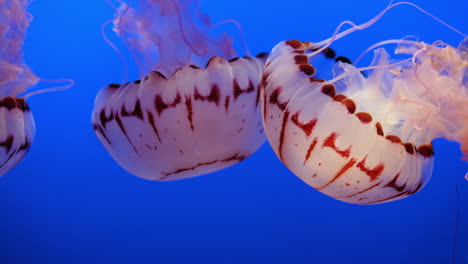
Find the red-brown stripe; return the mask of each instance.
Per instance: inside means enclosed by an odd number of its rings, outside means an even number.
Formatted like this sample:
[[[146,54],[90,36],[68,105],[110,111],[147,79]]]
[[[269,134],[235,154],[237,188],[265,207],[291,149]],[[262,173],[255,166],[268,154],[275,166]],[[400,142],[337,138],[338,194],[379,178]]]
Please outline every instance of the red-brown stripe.
[[[311,154],[315,147],[318,141],[318,138],[314,138],[312,143],[310,145],[307,151],[303,164],[305,165],[305,164],[308,160],[310,158]]]
[[[345,158],[347,158],[350,156],[351,146],[347,147],[349,148],[345,150],[340,150],[336,147],[335,142],[337,137],[337,133],[332,133],[325,139],[323,144],[322,147],[322,148],[326,147],[330,147],[331,148],[341,156]]]
[[[333,179],[328,182],[328,183],[323,186],[319,188],[317,188],[317,190],[321,190],[325,188],[334,182],[340,177],[356,163],[356,160],[352,158],[338,171],[338,172],[334,177]]]
[[[187,117],[189,121],[192,132],[194,130],[193,121],[193,113],[191,97],[186,97],[185,103],[187,111]]]
[[[282,125],[280,133],[279,144],[278,150],[280,161],[281,159],[284,163],[282,152],[282,150],[285,138],[285,130],[287,122],[289,118],[289,111],[286,111],[284,114],[283,118]]]
[[[377,183],[365,189],[353,194],[343,197],[334,197],[337,198],[350,198],[357,195],[361,194],[370,190],[380,185],[382,183],[380,182],[378,183]]]
[[[304,133],[308,136],[310,136],[317,122],[317,119],[310,120],[310,121],[306,123],[302,123],[298,121],[298,112],[291,117],[291,121],[297,126],[302,129]]]
[[[382,173],[384,169],[384,165],[382,163],[378,164],[372,169],[369,168],[365,166],[365,162],[367,157],[367,155],[364,159],[357,164],[357,168],[358,168],[368,176],[370,177],[370,180],[371,182],[377,179]]]

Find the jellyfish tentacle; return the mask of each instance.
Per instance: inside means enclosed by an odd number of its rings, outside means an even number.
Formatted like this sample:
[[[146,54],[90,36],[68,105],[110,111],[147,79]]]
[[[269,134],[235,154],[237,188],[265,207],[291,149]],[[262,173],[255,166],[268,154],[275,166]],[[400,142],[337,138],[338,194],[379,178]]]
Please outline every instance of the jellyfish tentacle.
[[[118,55],[120,59],[122,64],[124,77],[123,78],[122,83],[123,83],[127,82],[128,78],[128,65],[122,53],[117,47],[115,44],[110,41],[105,32],[105,27],[109,24],[114,22],[114,18],[103,23],[101,27],[101,34],[104,40]]]
[[[387,40],[381,41],[370,46],[357,57],[354,61],[355,65],[357,65],[365,55],[374,50],[384,45],[393,44],[404,44],[402,43],[409,44],[417,45],[420,43],[416,41],[412,41],[404,39],[389,39],[391,40]]]
[[[171,0],[173,6],[176,10],[178,25],[182,37],[185,42],[189,47],[192,52],[199,56],[205,56],[207,52],[207,50],[206,49],[202,47],[202,49],[200,50],[194,46],[186,35],[182,20],[181,15],[178,4],[177,4],[176,0]]]
[[[74,86],[75,82],[73,79],[55,79],[53,80],[40,78],[40,82],[51,83],[61,83],[63,82],[68,83],[67,85],[52,87],[39,90],[35,91],[31,91],[26,93],[22,95],[22,98],[27,99],[32,96],[39,94],[46,93],[50,92],[63,91],[67,90]]]
[[[122,3],[116,21],[116,29],[119,35],[124,41],[129,49],[133,51],[137,62],[143,69],[139,75],[143,76],[154,69],[160,70],[168,68],[167,72],[161,72],[167,76],[173,74],[176,69],[181,68],[188,64],[200,65],[200,63],[214,56],[220,56],[230,59],[236,54],[232,46],[232,39],[225,34],[213,34],[212,26],[202,13],[195,10],[197,1],[150,0],[146,2],[137,0],[133,8],[128,4]]]
[[[15,96],[24,92],[28,89],[36,84],[39,79],[34,74],[30,68],[23,62],[23,46],[26,33],[31,17],[27,15],[28,2],[24,0],[17,0],[13,1],[5,1],[0,4],[0,14],[3,18],[2,23],[6,23],[0,33],[0,90],[1,96]]]
[[[454,27],[445,22],[417,5],[410,2],[400,2],[394,3],[390,2],[390,3],[387,7],[374,17],[369,20],[368,21],[358,25],[351,21],[345,21],[341,22],[334,32],[332,36],[325,40],[315,43],[316,46],[323,47],[317,53],[329,46],[333,42],[342,38],[358,30],[363,30],[373,25],[384,15],[390,10],[398,6],[402,5],[406,5],[411,6],[415,8],[421,12],[427,15],[441,24],[464,37],[467,37],[468,35],[458,30]],[[342,32],[340,32],[341,28],[347,24],[353,27]],[[310,55],[315,57],[316,52]]]
[[[134,18],[125,16],[130,16],[130,12],[133,10],[130,7],[133,1],[134,0],[129,0],[128,3],[123,1],[119,1],[120,7],[116,10],[114,19],[112,19],[114,25],[113,29],[116,34],[121,38],[124,45],[129,51],[131,55],[134,59],[137,66],[139,70],[140,75],[143,75],[145,73],[145,69],[140,59],[137,54],[137,50],[133,47],[135,46],[132,42],[136,41],[130,37],[125,39],[122,35],[122,31],[121,26],[124,22],[125,19],[131,20]],[[123,83],[127,82],[129,80],[125,77]],[[121,59],[124,59],[123,54],[122,56],[120,52]],[[126,71],[129,68],[126,66]]]
[[[236,20],[234,19],[226,19],[222,21],[221,21],[212,27],[213,28],[215,28],[227,23],[231,23],[235,25],[239,32],[239,33],[241,40],[242,46],[245,56],[251,56],[251,54],[248,48],[247,42],[246,42],[245,38],[245,34],[241,24]]]
[[[115,13],[117,11],[117,7],[113,4],[111,0],[105,0],[107,3],[114,11]]]

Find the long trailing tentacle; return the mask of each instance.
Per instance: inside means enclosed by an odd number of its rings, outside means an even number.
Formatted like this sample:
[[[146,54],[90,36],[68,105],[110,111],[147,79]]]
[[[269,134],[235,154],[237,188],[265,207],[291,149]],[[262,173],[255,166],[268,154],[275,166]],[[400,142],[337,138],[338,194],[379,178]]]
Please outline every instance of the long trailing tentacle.
[[[62,86],[58,86],[39,90],[33,91],[26,93],[22,96],[25,99],[35,95],[44,93],[67,90],[73,86],[74,86],[75,82],[73,79],[53,79],[55,80],[41,78],[39,82],[52,83],[57,83],[68,82],[68,84]]]
[[[420,45],[420,43],[416,41],[412,41],[404,39],[388,39],[390,40],[381,41],[377,43],[372,45],[369,47],[358,56],[357,59],[354,60],[354,64],[357,65],[364,56],[369,52],[375,49],[384,45],[393,44],[405,44]]]
[[[122,22],[126,14],[129,12],[131,4],[132,4],[133,0],[128,0],[128,4],[123,1],[119,0],[120,5],[124,7],[124,9],[120,15],[116,18],[114,18],[114,25],[115,27],[115,22],[118,18],[117,26],[117,30],[114,30],[122,40],[122,41],[127,49],[128,49],[135,61],[139,70],[140,76],[144,76],[144,68],[140,60],[136,54],[131,47],[133,47],[127,43],[121,34],[120,26],[122,25]],[[118,13],[118,8],[117,11]]]
[[[245,34],[241,24],[236,20],[234,19],[226,19],[213,26],[213,28],[220,26],[227,23],[231,23],[235,25],[239,32],[239,34],[241,39],[242,47],[246,56],[251,56],[251,54],[248,48],[248,46],[245,38]]]
[[[316,46],[321,47],[313,52],[310,56],[314,56],[318,54],[331,45],[335,41],[340,39],[356,31],[365,29],[375,24],[384,15],[390,10],[398,6],[402,5],[406,5],[411,6],[417,9],[421,12],[427,15],[441,24],[464,37],[467,37],[468,35],[459,30],[445,22],[439,18],[427,11],[417,5],[410,2],[399,2],[395,3],[394,4],[392,0],[389,5],[382,11],[374,17],[366,22],[358,25],[351,21],[345,21],[341,22],[334,32],[332,36],[327,39],[313,44]],[[351,24],[352,27],[344,31],[340,32],[343,26]]]
[[[118,55],[121,61],[123,68],[123,72],[124,76],[122,82],[122,83],[126,83],[128,80],[128,65],[122,53],[116,46],[116,45],[109,40],[105,32],[105,27],[109,24],[114,22],[114,18],[103,23],[101,27],[101,34],[104,40]]]

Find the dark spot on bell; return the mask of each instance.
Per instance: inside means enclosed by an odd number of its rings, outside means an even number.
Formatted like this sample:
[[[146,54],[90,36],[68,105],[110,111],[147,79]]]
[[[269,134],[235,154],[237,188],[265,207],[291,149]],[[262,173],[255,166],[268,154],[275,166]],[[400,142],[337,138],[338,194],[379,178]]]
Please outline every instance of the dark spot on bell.
[[[349,113],[352,114],[354,114],[356,110],[356,105],[352,99],[347,98],[341,101],[341,103],[347,108]]]
[[[141,82],[141,80],[135,80],[134,83],[136,84],[140,84]]]
[[[369,113],[365,112],[358,112],[360,113],[356,113],[356,115],[362,123],[367,124],[371,122],[372,121],[372,117]]]
[[[256,55],[257,58],[264,58],[268,56],[270,54],[266,52],[262,52]]]
[[[415,150],[413,144],[411,143],[405,143],[404,146],[406,150],[406,152],[412,155],[413,155],[415,151],[413,150]]]
[[[122,85],[114,83],[107,86],[114,89],[120,88],[119,87]]]
[[[430,144],[426,144],[419,146],[419,148],[417,150],[419,154],[426,158],[429,158],[433,156],[434,155],[434,151],[432,145]]]
[[[9,97],[5,97],[1,100],[0,101],[0,107],[4,107],[8,109],[9,110],[11,110],[17,107],[15,98],[8,96]]]
[[[315,68],[308,64],[301,64],[303,65],[299,65],[300,72],[301,71],[305,73],[305,74],[309,76],[314,74],[315,72]]]
[[[335,58],[336,54],[336,52],[331,48],[327,48],[322,51],[323,53],[327,58],[331,59]]]
[[[376,124],[376,130],[378,135],[383,136],[384,136],[383,128],[382,127],[380,123],[378,121]]]
[[[308,56],[306,55],[296,55],[294,58],[296,64],[307,64],[308,62]]]
[[[385,138],[393,143],[400,143],[401,145],[402,141],[398,136],[394,135],[387,135]]]
[[[342,56],[337,56],[339,57],[336,57],[335,61],[337,62],[341,62],[345,63],[352,64],[351,60],[347,58]]]
[[[199,69],[201,68],[195,65],[192,64],[188,66],[192,67],[191,68],[195,69]]]
[[[297,40],[288,40],[290,41],[286,41],[285,43],[290,46],[294,48],[295,49],[301,48],[302,46],[302,42],[301,42]]]
[[[324,86],[323,84],[321,91],[326,95],[330,96],[332,98],[336,95],[336,91],[334,85],[332,84],[325,84]]]
[[[240,57],[235,57],[231,59],[230,58],[229,62],[234,62],[238,60],[239,58]]]
[[[311,77],[309,77],[310,82],[325,82],[325,80],[323,79]]]
[[[345,98],[346,100],[346,96],[343,94],[337,94],[339,95],[335,95],[333,98],[334,101],[340,102],[344,100]]]

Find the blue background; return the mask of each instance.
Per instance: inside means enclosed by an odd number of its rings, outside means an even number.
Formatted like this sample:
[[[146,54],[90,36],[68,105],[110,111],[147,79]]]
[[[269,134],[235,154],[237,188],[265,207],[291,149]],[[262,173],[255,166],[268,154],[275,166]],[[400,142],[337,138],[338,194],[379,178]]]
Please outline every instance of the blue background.
[[[174,182],[153,182],[134,177],[123,170],[107,153],[93,133],[90,120],[94,97],[100,88],[110,83],[122,81],[123,72],[119,57],[103,40],[100,32],[101,24],[112,17],[113,12],[104,0],[65,1],[61,0],[36,0],[28,9],[34,16],[25,45],[25,60],[41,78],[73,78],[77,84],[68,91],[36,95],[29,100],[37,125],[37,135],[30,151],[24,160],[0,181],[0,263],[277,263],[450,263],[457,210],[456,185],[460,196],[460,223],[456,248],[456,263],[468,263],[468,184],[463,177],[468,170],[468,164],[461,161],[458,144],[440,140],[435,140],[436,160],[432,179],[422,191],[404,200],[373,206],[361,206],[342,203],[325,196],[305,184],[283,167],[267,143],[252,157],[235,166],[206,176]],[[306,0],[286,1],[202,1],[203,9],[216,21],[233,17],[243,25],[250,50],[253,54],[271,49],[277,42],[287,39],[319,41],[328,37],[341,20],[365,21],[384,8],[388,1],[355,0],[317,1]],[[457,46],[462,37],[410,7],[402,6],[391,11],[373,27],[336,42],[333,46],[339,53],[354,59],[371,44],[385,39],[399,38],[412,33],[428,43],[440,39]],[[468,0],[425,1],[414,1],[453,26],[467,33]],[[131,72],[132,79],[138,78],[136,69]],[[131,58],[126,50],[121,48],[130,63]],[[226,26],[227,31],[235,32],[232,26]]]

